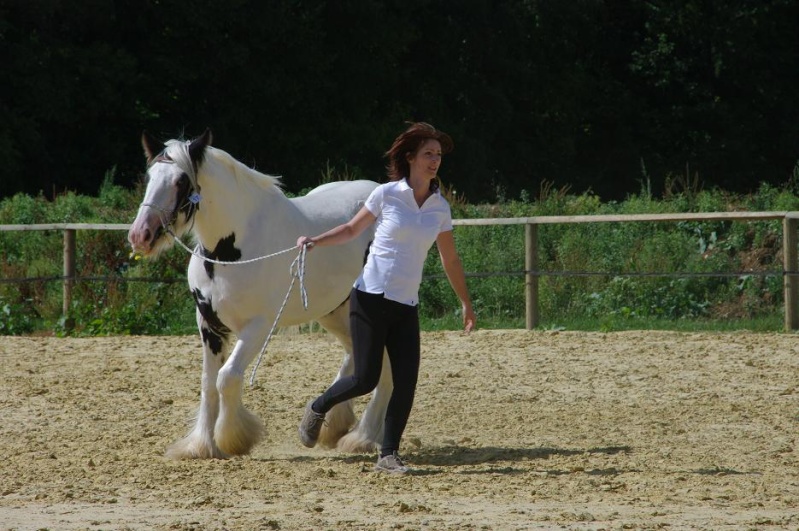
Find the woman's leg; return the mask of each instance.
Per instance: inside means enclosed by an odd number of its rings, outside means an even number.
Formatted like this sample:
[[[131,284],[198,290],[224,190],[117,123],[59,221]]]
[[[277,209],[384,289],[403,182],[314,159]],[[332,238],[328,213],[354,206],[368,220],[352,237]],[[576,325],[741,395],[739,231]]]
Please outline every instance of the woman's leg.
[[[312,406],[314,412],[323,414],[339,403],[369,393],[376,387],[381,373],[386,334],[386,301],[381,294],[372,294],[353,289],[350,298],[350,323],[353,342],[353,351],[354,369],[353,374],[337,381],[315,400]]]
[[[386,339],[386,346],[392,370],[394,388],[386,412],[384,437],[380,452],[381,457],[399,450],[400,442],[412,408],[418,377],[420,362],[420,336],[418,314],[418,307],[412,307],[396,303],[391,303],[396,305],[395,310],[400,318],[396,321],[392,320],[392,325],[389,330]]]

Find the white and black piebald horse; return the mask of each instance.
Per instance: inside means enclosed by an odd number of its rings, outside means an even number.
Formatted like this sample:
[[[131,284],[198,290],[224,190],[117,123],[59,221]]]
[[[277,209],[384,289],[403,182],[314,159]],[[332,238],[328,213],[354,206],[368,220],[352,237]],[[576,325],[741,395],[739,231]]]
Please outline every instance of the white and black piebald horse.
[[[245,371],[260,352],[291,282],[290,266],[297,253],[292,251],[249,263],[223,265],[206,261],[204,257],[226,262],[244,262],[294,247],[299,236],[317,234],[351,219],[377,184],[370,181],[347,181],[324,184],[304,197],[288,199],[281,190],[279,178],[258,173],[211,144],[211,132],[207,132],[193,141],[173,140],[161,145],[145,132],[141,140],[148,163],[146,193],[127,237],[135,253],[154,257],[174,243],[174,238],[190,232],[198,246],[188,265],[188,283],[196,304],[196,315],[203,346],[203,368],[199,409],[189,433],[166,450],[169,458],[221,458],[249,453],[264,435],[261,421],[241,404]],[[307,254],[304,280],[309,302],[306,311],[295,288],[280,318],[280,327],[316,320],[344,346],[344,360],[336,379],[353,372],[352,345],[349,328],[348,294],[361,268],[372,233],[368,231],[347,245],[319,248]],[[383,375],[358,423],[350,403],[340,404],[328,413],[319,441],[322,446],[350,452],[372,451],[382,436],[384,416],[392,388],[389,363],[384,363]],[[297,399],[297,421],[301,418],[305,400],[320,390],[312,389]]]

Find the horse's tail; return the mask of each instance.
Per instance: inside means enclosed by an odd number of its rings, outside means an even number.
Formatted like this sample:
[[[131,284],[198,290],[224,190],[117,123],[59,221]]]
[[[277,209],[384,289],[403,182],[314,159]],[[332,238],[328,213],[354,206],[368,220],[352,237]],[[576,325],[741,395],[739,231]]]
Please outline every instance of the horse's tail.
[[[370,240],[367,245],[364,252],[363,260],[363,264],[365,267],[369,254],[371,245],[373,241],[374,240]]]

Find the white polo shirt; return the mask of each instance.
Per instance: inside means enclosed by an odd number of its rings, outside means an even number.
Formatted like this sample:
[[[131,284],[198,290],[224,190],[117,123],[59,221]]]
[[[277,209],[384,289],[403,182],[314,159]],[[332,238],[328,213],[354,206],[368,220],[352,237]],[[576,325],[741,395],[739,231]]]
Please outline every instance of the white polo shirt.
[[[383,293],[385,298],[415,307],[419,300],[418,292],[422,277],[424,263],[429,250],[440,232],[452,230],[451,211],[447,202],[438,191],[429,197],[420,209],[415,200],[412,187],[404,179],[382,184],[373,191],[364,205],[376,218],[376,230],[366,263],[354,287],[362,291],[376,294]]]

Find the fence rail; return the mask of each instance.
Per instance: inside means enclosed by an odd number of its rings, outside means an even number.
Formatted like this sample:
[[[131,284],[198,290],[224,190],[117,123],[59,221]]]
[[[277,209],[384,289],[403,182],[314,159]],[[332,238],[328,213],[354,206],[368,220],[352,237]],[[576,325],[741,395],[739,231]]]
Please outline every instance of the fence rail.
[[[783,220],[783,254],[784,326],[785,330],[799,330],[799,260],[797,230],[799,223],[799,212],[772,211],[768,212],[729,212],[608,215],[543,216],[510,218],[454,219],[453,226],[525,225],[525,273],[526,329],[534,329],[539,323],[538,301],[539,283],[542,272],[538,271],[538,226],[550,224],[658,222],[703,221],[750,221]],[[56,223],[54,224],[0,225],[0,231],[26,231],[63,230],[63,313],[67,315],[71,302],[73,285],[76,279],[76,232],[80,230],[109,230],[128,231],[130,224]]]

